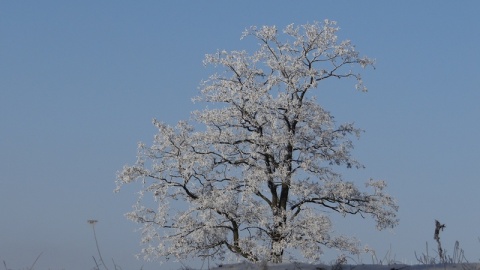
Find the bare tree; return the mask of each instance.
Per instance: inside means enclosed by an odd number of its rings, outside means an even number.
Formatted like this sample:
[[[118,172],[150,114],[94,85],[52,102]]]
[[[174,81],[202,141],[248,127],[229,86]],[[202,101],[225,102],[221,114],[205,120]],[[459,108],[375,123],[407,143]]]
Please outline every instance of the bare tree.
[[[128,218],[143,225],[142,232],[143,254],[148,258],[161,257],[181,259],[191,256],[223,260],[226,254],[233,254],[254,261],[282,262],[285,251],[298,250],[310,261],[319,260],[323,246],[360,253],[359,243],[353,238],[332,234],[332,225],[326,210],[344,215],[369,215],[376,221],[378,230],[395,226],[398,221],[396,217],[397,206],[393,198],[384,192],[385,182],[369,180],[363,190],[352,182],[344,180],[334,167],[362,168],[361,164],[351,157],[352,143],[350,137],[359,136],[360,130],[350,123],[336,125],[332,115],[316,102],[315,91],[324,80],[350,78],[356,79],[356,89],[366,91],[360,75],[352,70],[373,65],[373,60],[360,56],[350,41],[338,41],[336,22],[326,20],[322,23],[305,24],[300,26],[289,25],[280,34],[275,26],[252,27],[244,32],[242,37],[254,37],[259,43],[259,49],[251,54],[244,51],[222,51],[206,56],[205,63],[221,70],[201,84],[201,95],[193,100],[214,104],[212,108],[193,112],[191,122],[181,121],[174,128],[154,119],[158,132],[151,147],[140,143],[137,163],[126,167],[118,174],[117,191],[124,184],[138,182],[142,184],[139,198]],[[203,129],[196,131],[193,126],[204,125]],[[146,195],[151,195],[155,203],[148,201]]]

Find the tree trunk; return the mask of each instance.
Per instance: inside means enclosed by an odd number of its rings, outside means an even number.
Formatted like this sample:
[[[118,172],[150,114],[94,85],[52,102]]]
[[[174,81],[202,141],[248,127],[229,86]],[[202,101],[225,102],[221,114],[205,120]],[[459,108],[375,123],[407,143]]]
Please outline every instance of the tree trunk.
[[[275,233],[274,237],[272,237],[271,257],[271,262],[275,264],[282,263],[283,257],[283,249],[280,242],[282,239],[280,233],[276,232]]]
[[[283,255],[282,256],[283,251],[280,253],[276,253],[272,254],[272,263],[277,264],[282,263]]]

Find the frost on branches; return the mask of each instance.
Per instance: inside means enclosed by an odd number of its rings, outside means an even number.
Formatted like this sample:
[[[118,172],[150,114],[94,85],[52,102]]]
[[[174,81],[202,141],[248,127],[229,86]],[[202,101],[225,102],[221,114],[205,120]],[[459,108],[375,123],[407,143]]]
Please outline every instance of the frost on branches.
[[[316,102],[315,93],[324,79],[354,78],[357,90],[366,91],[360,75],[352,70],[373,65],[373,60],[359,55],[350,41],[338,41],[336,22],[329,21],[299,26],[289,25],[281,32],[274,26],[253,27],[245,31],[241,37],[254,37],[259,43],[259,49],[252,54],[242,51],[222,51],[206,56],[205,63],[221,70],[202,83],[201,94],[195,101],[215,104],[213,109],[193,112],[191,123],[183,121],[172,127],[155,120],[154,125],[159,129],[152,146],[139,145],[138,161],[133,166],[125,166],[117,178],[117,192],[123,184],[138,182],[142,185],[138,200],[128,218],[142,225],[142,242],[145,246],[142,252],[148,260],[157,257],[181,259],[195,257],[223,260],[229,253],[253,261],[267,261],[279,264],[286,255],[297,249],[309,262],[319,260],[323,247],[340,249],[354,254],[361,252],[356,239],[332,235],[332,224],[326,213],[337,212],[342,215],[372,216],[380,230],[397,225],[397,206],[393,198],[385,194],[385,182],[370,180],[364,189],[347,180],[334,170],[336,166],[360,168],[360,164],[351,157],[352,142],[349,137],[359,136],[360,130],[350,124],[336,124],[331,115]],[[195,131],[192,123],[205,125],[203,131]]]

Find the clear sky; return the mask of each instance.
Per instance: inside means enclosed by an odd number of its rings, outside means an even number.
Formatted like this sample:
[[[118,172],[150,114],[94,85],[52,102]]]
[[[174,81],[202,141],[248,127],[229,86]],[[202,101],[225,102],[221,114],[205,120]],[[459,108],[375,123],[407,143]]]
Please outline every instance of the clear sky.
[[[348,178],[362,183],[370,177],[389,181],[389,192],[398,200],[400,225],[392,231],[376,232],[370,220],[336,218],[338,231],[355,236],[376,250],[380,260],[389,252],[398,261],[416,263],[414,252],[423,253],[427,240],[434,249],[433,231],[435,218],[448,225],[441,236],[444,247],[451,252],[457,239],[470,261],[480,261],[480,178],[480,67],[480,1],[162,1],[0,1],[0,259],[13,269],[28,268],[42,251],[36,269],[55,269],[84,270],[94,268],[95,243],[88,219],[97,219],[97,236],[106,262],[112,258],[124,269],[170,269],[178,269],[182,265],[169,263],[160,268],[157,264],[138,261],[132,256],[139,251],[140,234],[133,232],[138,227],[123,216],[135,201],[138,186],[128,187],[113,195],[115,175],[125,164],[135,162],[137,141],[150,143],[155,133],[151,121],[154,117],[172,124],[187,118],[195,107],[189,99],[198,94],[198,83],[213,71],[202,66],[203,55],[221,49],[232,50],[255,49],[253,40],[239,40],[242,30],[252,25],[274,24],[281,28],[291,23],[301,24],[327,18],[338,21],[340,39],[351,39],[360,52],[377,60],[376,69],[365,70],[364,79],[369,93],[356,92],[353,81],[334,83],[318,91],[318,99],[340,122],[353,121],[366,131],[356,145],[354,156],[366,166],[365,170],[347,172]],[[330,262],[333,258],[327,253],[323,261]]]

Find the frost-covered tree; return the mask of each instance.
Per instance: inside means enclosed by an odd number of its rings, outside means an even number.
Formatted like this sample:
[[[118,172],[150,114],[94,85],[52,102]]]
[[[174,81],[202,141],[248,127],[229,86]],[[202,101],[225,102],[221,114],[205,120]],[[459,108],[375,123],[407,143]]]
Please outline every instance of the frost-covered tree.
[[[332,233],[332,224],[327,214],[372,216],[380,230],[397,225],[397,204],[384,190],[386,184],[382,181],[369,180],[364,188],[359,188],[354,182],[344,180],[336,167],[359,168],[363,166],[351,157],[352,139],[361,132],[352,124],[336,124],[332,115],[316,102],[316,91],[326,79],[354,78],[357,90],[366,91],[360,75],[353,70],[373,65],[373,60],[359,55],[350,41],[338,41],[336,22],[326,20],[322,23],[307,24],[299,26],[289,25],[281,32],[275,26],[251,27],[241,37],[252,37],[259,41],[259,49],[251,54],[244,51],[222,51],[206,56],[205,64],[214,66],[219,71],[201,84],[201,95],[193,100],[213,105],[204,110],[193,112],[191,121],[181,121],[175,127],[153,120],[158,132],[151,147],[140,143],[137,163],[126,167],[118,174],[117,189],[126,184],[139,181],[142,185],[138,200],[128,218],[142,224],[142,243],[146,245],[142,252],[148,259],[159,257],[183,259],[190,256],[223,260],[228,253],[254,261],[263,260],[279,264],[286,253],[297,250],[309,261],[319,260],[324,246],[354,253],[361,252],[356,239]],[[193,125],[203,127],[196,131]]]

